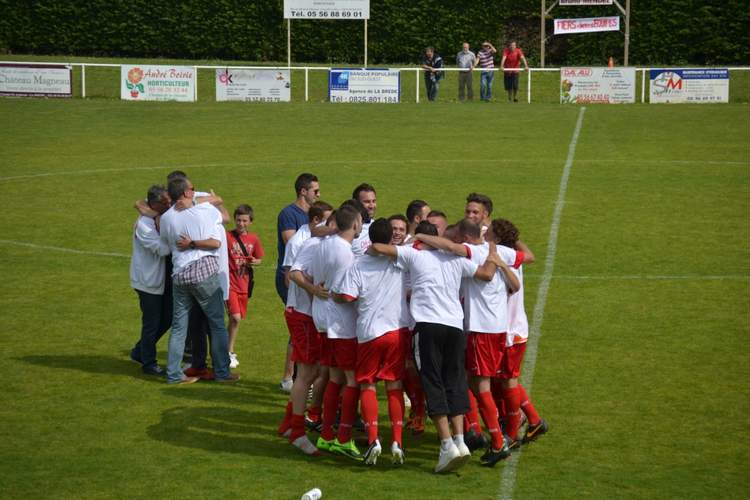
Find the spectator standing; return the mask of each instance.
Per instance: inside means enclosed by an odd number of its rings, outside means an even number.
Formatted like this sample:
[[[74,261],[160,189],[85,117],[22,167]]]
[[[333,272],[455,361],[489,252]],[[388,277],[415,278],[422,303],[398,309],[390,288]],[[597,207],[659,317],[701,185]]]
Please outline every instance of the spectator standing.
[[[430,46],[425,49],[424,57],[422,61],[422,67],[425,71],[424,76],[426,90],[428,101],[435,101],[437,97],[439,88],[439,83],[445,73],[439,69],[443,68],[443,61],[442,57],[435,53],[434,48]]]
[[[503,54],[500,66],[503,70],[504,76],[504,86],[507,93],[509,101],[518,102],[517,95],[519,83],[520,63],[522,60],[527,71],[529,67],[526,59],[521,49],[517,47],[516,41],[511,41],[508,47],[503,50]]]
[[[462,49],[457,55],[456,62],[458,68],[464,69],[467,71],[458,71],[458,97],[459,101],[463,101],[466,96],[469,100],[473,100],[473,75],[472,71],[477,63],[476,55],[470,50],[470,44],[464,41]]]
[[[478,65],[482,70],[480,80],[480,96],[481,100],[489,102],[492,96],[492,86],[494,78],[494,64],[494,56],[497,52],[497,50],[488,40],[482,43],[482,49],[477,53]]]

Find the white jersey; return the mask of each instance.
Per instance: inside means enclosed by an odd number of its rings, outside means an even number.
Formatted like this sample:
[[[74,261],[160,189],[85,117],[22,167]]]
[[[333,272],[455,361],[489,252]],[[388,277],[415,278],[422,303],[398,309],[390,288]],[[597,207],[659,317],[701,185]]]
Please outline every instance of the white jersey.
[[[321,238],[308,238],[299,248],[296,252],[296,256],[290,266],[290,271],[300,271],[311,277],[310,269],[318,246],[322,240]],[[310,294],[300,287],[293,281],[290,280],[288,291],[286,306],[309,316],[313,316],[312,307],[312,298]],[[286,267],[287,258],[289,254],[285,254],[284,264]],[[289,244],[286,248],[289,249]]]
[[[340,288],[340,284],[354,261],[351,244],[338,235],[333,235],[323,240],[318,247],[312,267],[313,275],[316,283],[323,283],[326,289],[330,290]],[[329,298],[326,302],[319,299],[326,304],[326,332],[329,339],[349,339],[356,338],[356,309],[354,305],[338,303]]]
[[[518,278],[520,283],[520,287],[518,291],[509,297],[508,302],[509,326],[506,345],[511,346],[516,343],[522,343],[527,341],[529,332],[528,327],[528,322],[524,306],[523,268],[520,264],[517,268],[512,269]]]
[[[355,261],[354,265],[349,269],[344,278],[332,291],[356,299],[355,305],[357,311],[356,334],[359,344],[368,342],[392,331],[408,327],[410,322],[403,279],[404,272],[390,258],[366,254]]]
[[[352,251],[355,257],[355,258],[359,259],[364,255],[371,245],[371,241],[369,237],[369,228],[373,221],[370,222],[363,224],[362,230],[359,236],[353,240],[352,245]]]
[[[223,293],[223,300],[228,300],[229,296],[229,263],[228,256],[229,252],[227,251],[228,245],[226,235],[226,231],[223,222],[223,218],[220,211],[217,223],[222,252],[219,252],[218,257],[220,285]],[[194,192],[193,202],[196,203],[197,198],[209,197],[212,193],[202,192]]]
[[[287,242],[285,246],[285,252],[282,267],[291,267],[295,260],[302,246],[307,240],[311,238],[311,232],[309,224],[303,224]]]
[[[487,333],[504,333],[508,331],[508,290],[501,270],[498,269],[490,282],[477,280],[473,278],[465,278],[462,282],[461,288],[463,300],[464,318],[464,328],[466,332]],[[465,245],[469,253],[468,257],[478,265],[483,264],[489,255],[489,244],[485,242],[479,245],[469,244]],[[497,246],[497,251],[503,261],[511,268],[516,262],[516,250],[503,246]]]
[[[410,271],[412,286],[410,310],[415,322],[423,322],[441,324],[463,330],[463,312],[459,299],[459,291],[462,278],[473,276],[479,267],[469,259],[434,250],[419,250],[409,247],[397,246],[397,263],[404,269]]]
[[[171,248],[173,268],[173,276],[179,274],[186,266],[192,262],[209,255],[219,258],[222,254],[227,255],[226,246],[213,250],[191,249],[180,251],[175,245],[182,235],[186,235],[192,240],[214,239],[222,241],[221,235],[224,235],[223,241],[225,242],[225,230],[216,223],[222,219],[221,212],[209,203],[202,203],[178,212],[172,207],[161,216],[160,227],[160,238]]]

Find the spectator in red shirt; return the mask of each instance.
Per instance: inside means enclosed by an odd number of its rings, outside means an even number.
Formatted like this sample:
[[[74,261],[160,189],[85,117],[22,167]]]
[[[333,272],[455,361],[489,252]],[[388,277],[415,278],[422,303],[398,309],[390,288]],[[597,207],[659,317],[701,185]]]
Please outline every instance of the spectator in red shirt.
[[[508,93],[508,101],[518,102],[517,95],[519,83],[520,63],[522,60],[528,72],[529,67],[526,59],[521,49],[517,47],[516,41],[512,40],[508,47],[504,49],[500,66],[503,70],[504,74],[504,85],[505,89]]]

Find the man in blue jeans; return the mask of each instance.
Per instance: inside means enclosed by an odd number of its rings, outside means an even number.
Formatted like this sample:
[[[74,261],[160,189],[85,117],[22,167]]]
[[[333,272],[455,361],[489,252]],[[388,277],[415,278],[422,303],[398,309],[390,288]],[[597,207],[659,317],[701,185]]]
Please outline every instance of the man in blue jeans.
[[[187,329],[189,313],[195,302],[202,309],[208,320],[211,336],[211,353],[216,381],[230,383],[238,381],[240,376],[231,373],[229,367],[228,336],[224,321],[224,308],[223,293],[220,282],[218,252],[227,250],[221,248],[221,239],[217,222],[222,219],[222,213],[209,203],[194,204],[193,199],[194,190],[189,178],[178,178],[169,182],[168,189],[171,198],[175,205],[162,215],[160,238],[171,248],[173,269],[173,318],[168,350],[167,382],[173,384],[192,384],[200,378],[184,376],[181,365]]]
[[[497,52],[497,50],[489,41],[485,41],[482,45],[482,49],[477,53],[478,65],[482,70],[480,78],[480,97],[482,101],[489,102],[492,97],[492,88],[495,72],[490,70],[494,70],[494,56]]]

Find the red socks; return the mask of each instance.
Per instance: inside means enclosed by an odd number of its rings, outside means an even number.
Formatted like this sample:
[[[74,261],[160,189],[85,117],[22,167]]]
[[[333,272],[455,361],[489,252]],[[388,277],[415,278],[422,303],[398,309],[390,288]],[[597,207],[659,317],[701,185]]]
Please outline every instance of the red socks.
[[[499,423],[497,408],[493,399],[490,391],[479,393],[478,398],[479,408],[486,427],[487,427],[490,434],[493,449],[498,450],[502,449],[504,440]]]
[[[353,426],[357,411],[357,403],[359,399],[359,387],[354,387],[346,386],[344,389],[342,401],[341,417],[338,430],[338,441],[343,444],[347,442],[351,439],[352,427]]]
[[[518,431],[520,424],[521,411],[520,410],[520,386],[516,386],[515,388],[503,390],[503,395],[506,407],[507,417],[506,432],[513,440],[517,439]]]
[[[392,432],[392,440],[402,446],[403,422],[405,407],[401,390],[389,390],[387,393],[389,414]],[[365,391],[368,392],[373,392],[374,395],[374,391]]]
[[[339,396],[341,385],[329,380],[324,395],[323,407],[321,437],[327,441],[333,440],[335,436],[332,428],[335,421],[339,403]]]
[[[539,424],[540,420],[541,420],[533,405],[529,399],[524,387],[519,384],[517,387],[519,391],[520,397],[520,407],[526,416],[530,425],[534,426]]]
[[[289,441],[290,443],[294,441],[301,436],[305,435],[305,424],[304,415],[293,414],[291,418],[291,433],[289,437]]]
[[[290,400],[287,404],[285,411],[285,415],[283,420],[278,429],[278,433],[281,437],[287,430],[291,428],[292,408],[292,403]]]
[[[368,438],[368,444],[372,444],[378,437],[378,404],[376,392],[374,389],[367,389],[360,392],[361,411],[361,415],[364,422]]]
[[[466,433],[470,430],[474,430],[476,433],[480,434],[482,433],[482,429],[479,423],[478,404],[476,399],[473,393],[470,389],[468,392],[470,404],[470,408],[469,412],[465,414],[464,429]]]
[[[316,422],[321,420],[322,411],[322,407],[318,405],[318,406],[313,405],[308,408],[307,412],[308,418],[312,421]]]

